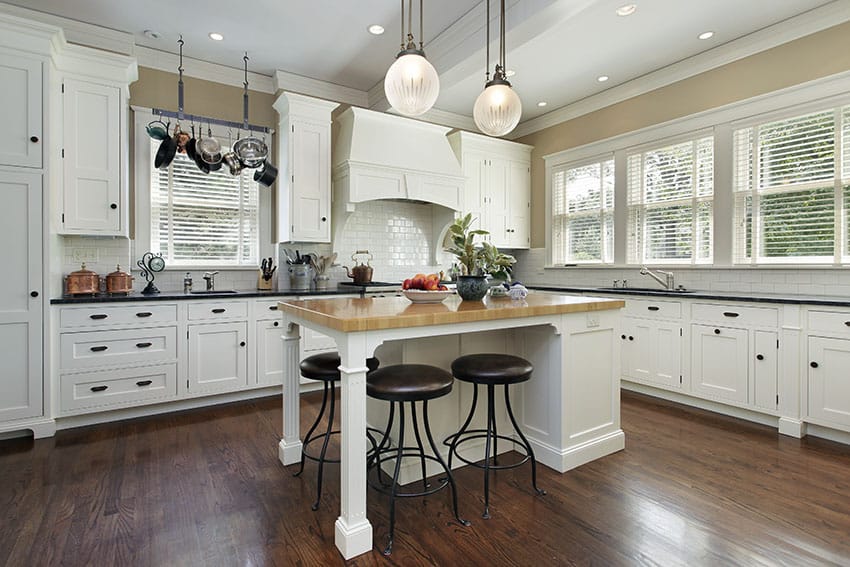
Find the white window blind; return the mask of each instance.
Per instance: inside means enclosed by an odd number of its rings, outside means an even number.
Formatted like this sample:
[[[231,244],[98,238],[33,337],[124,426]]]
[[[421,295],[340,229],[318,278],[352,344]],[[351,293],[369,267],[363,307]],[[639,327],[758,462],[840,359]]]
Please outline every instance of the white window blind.
[[[552,174],[553,246],[553,263],[613,263],[614,185],[614,159],[610,159],[576,167],[565,166],[554,170]]]
[[[224,169],[204,175],[185,154],[178,153],[169,168],[164,170],[151,167],[150,197],[151,201],[151,248],[161,252],[168,265],[177,266],[207,265],[214,266],[256,266],[259,256],[259,186],[253,179],[253,170],[246,171],[238,176],[232,176]],[[151,140],[151,164],[153,164],[159,141]]]
[[[714,168],[713,136],[705,136],[679,143],[627,154],[627,187],[629,216],[628,261],[633,264],[656,263],[712,263]]]
[[[850,107],[844,107],[774,121],[734,130],[735,258],[736,263],[766,264],[771,263],[847,263],[850,244],[847,200],[850,195],[850,150],[847,143],[850,138]]]

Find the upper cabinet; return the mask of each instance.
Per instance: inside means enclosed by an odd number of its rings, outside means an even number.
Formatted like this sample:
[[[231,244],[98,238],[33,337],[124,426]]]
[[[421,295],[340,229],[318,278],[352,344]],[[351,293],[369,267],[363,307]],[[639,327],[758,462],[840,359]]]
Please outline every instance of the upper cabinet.
[[[497,247],[517,249],[530,248],[530,172],[531,146],[462,131],[457,131],[448,136],[451,145],[461,163],[467,180],[463,198],[463,213],[471,212],[478,220],[475,226],[489,231],[488,241]]]
[[[0,138],[0,165],[41,168],[43,161],[42,106],[43,90],[42,61],[21,56],[0,53],[0,122],[3,126],[3,134]]]
[[[127,57],[74,48],[62,53],[58,66],[61,74],[62,120],[61,152],[62,170],[60,233],[109,236],[127,236],[129,212],[128,191],[129,132],[128,127],[129,84],[137,78],[136,62]]]
[[[279,115],[278,142],[280,174],[277,181],[277,242],[331,242],[331,113],[339,104],[296,94],[283,92],[273,105]]]

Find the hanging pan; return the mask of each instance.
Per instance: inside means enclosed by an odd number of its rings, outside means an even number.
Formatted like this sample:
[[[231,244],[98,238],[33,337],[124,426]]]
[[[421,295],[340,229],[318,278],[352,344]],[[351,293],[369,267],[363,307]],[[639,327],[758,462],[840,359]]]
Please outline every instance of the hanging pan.
[[[261,166],[268,155],[268,147],[265,141],[253,136],[249,131],[249,137],[241,138],[233,145],[233,152],[238,159],[242,166],[249,168],[256,168]],[[243,127],[248,131],[250,127],[248,118],[249,110],[248,80],[247,69],[248,56],[247,52],[243,58],[244,64],[244,72],[243,113]]]
[[[177,150],[177,133],[179,130],[179,124],[175,129],[175,136],[169,136],[162,140],[156,154],[154,164],[157,169],[167,169],[175,157]]]

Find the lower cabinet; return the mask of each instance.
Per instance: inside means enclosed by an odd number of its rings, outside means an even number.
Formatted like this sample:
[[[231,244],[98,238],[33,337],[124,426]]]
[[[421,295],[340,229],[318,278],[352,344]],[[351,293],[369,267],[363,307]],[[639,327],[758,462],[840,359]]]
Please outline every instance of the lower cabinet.
[[[77,413],[112,409],[167,400],[175,397],[177,393],[177,367],[175,363],[160,365],[122,369],[100,370],[75,374],[66,374],[61,377],[60,394],[60,406],[64,414]]]
[[[681,387],[682,378],[681,369],[681,325],[676,323],[629,317],[623,317],[621,338],[622,346],[622,370],[624,377],[638,381],[673,388]]]
[[[189,393],[206,393],[238,390],[248,385],[247,381],[248,371],[247,342],[247,322],[231,322],[227,323],[194,324],[188,326],[188,363],[187,384]]]
[[[850,339],[832,338],[809,336],[808,341],[808,391],[807,413],[809,418],[823,425],[836,427],[846,430],[850,427]]]
[[[256,349],[257,371],[256,377],[258,385],[282,385],[284,376],[283,359],[284,355],[281,325],[281,321],[275,320],[273,321],[257,321],[256,326]]]
[[[748,331],[744,329],[718,327],[709,325],[693,324],[691,328],[691,384],[694,392],[709,397],[744,403],[748,402]]]

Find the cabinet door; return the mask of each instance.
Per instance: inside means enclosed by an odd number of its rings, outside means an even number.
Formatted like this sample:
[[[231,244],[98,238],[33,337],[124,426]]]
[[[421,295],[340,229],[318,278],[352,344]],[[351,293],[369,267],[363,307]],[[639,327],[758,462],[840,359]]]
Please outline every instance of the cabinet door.
[[[622,364],[624,377],[638,381],[678,389],[681,385],[681,345],[680,326],[673,323],[624,317],[622,338],[623,350]]]
[[[473,217],[472,229],[483,228],[486,224],[484,209],[486,198],[485,192],[487,176],[487,160],[483,155],[472,152],[466,152],[463,157],[463,172],[467,179],[466,181],[463,199],[463,214],[471,213]]]
[[[119,88],[68,79],[64,83],[63,107],[64,153],[63,197],[64,215],[63,230],[67,233],[103,235],[121,235],[123,208],[127,205],[122,198],[121,187],[120,139],[121,127],[120,121],[121,105]]]
[[[830,425],[846,430],[850,427],[850,340],[816,337],[809,337],[808,342],[808,416]]]
[[[510,161],[501,159],[489,159],[487,173],[487,183],[485,191],[486,199],[486,207],[485,214],[486,224],[484,228],[490,232],[490,242],[497,247],[509,247],[508,232],[509,220],[509,207],[508,190]]]
[[[511,161],[509,167],[508,202],[509,207],[508,232],[508,242],[510,248],[530,248],[530,168],[527,163]]]
[[[744,403],[748,402],[748,330],[695,324],[691,326],[692,334],[692,385],[694,393],[698,395]]]
[[[42,179],[39,174],[3,172],[0,176],[0,235],[6,244],[4,274],[0,281],[0,344],[2,348],[0,359],[0,421],[31,417],[42,415],[42,308]]]
[[[292,167],[291,171],[292,195],[291,223],[292,225],[292,241],[319,242],[330,242],[330,126],[295,121],[291,129],[291,147]]]
[[[283,370],[284,346],[282,338],[283,334],[280,321],[258,321],[257,326],[257,383],[263,385],[282,385],[283,379]]]
[[[236,390],[247,386],[247,322],[237,323],[203,324],[189,326],[189,343],[188,386],[190,393],[226,391]]]
[[[777,410],[778,380],[778,336],[776,332],[770,331],[754,331],[754,351],[751,355],[753,360],[754,404],[758,407],[773,410]]]
[[[42,167],[42,114],[42,65],[40,61],[16,55],[0,54],[0,123],[4,129],[0,140],[0,164],[38,168]]]

